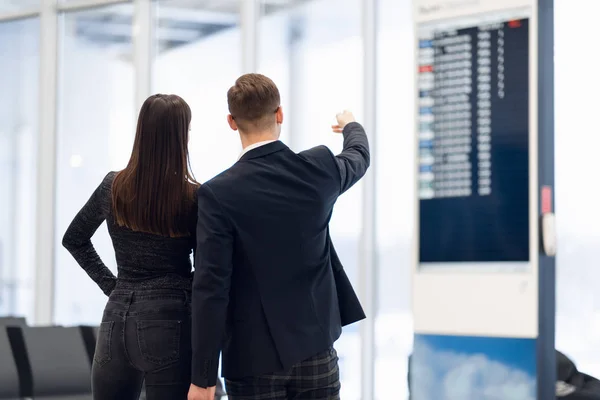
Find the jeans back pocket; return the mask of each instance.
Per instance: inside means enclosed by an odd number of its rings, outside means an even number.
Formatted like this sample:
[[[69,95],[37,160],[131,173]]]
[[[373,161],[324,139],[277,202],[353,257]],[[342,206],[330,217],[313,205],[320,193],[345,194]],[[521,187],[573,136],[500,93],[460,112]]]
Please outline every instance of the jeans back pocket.
[[[137,331],[139,348],[142,356],[146,361],[159,366],[165,365],[179,360],[180,354],[181,321],[175,320],[141,320],[137,322]]]
[[[111,351],[111,345],[113,329],[114,325],[114,321],[107,321],[101,323],[99,328],[94,355],[94,362],[101,366],[111,361],[112,356]]]

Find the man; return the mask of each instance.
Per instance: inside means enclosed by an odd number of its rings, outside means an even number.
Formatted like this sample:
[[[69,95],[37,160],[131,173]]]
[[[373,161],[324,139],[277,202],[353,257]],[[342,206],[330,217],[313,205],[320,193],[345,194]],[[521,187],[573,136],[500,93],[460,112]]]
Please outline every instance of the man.
[[[223,350],[223,374],[229,399],[339,399],[340,384],[337,356],[332,346],[341,334],[341,326],[365,317],[360,306],[347,308],[355,297],[329,239],[328,225],[336,199],[364,175],[370,163],[368,141],[364,130],[349,111],[339,114],[333,130],[344,135],[344,150],[336,157],[324,145],[296,154],[278,140],[283,120],[279,91],[268,77],[250,73],[239,78],[228,93],[229,126],[239,132],[244,150],[238,162],[229,169],[202,185],[198,192],[199,219],[197,233],[196,268],[193,287],[193,366],[189,400],[212,400],[217,376],[219,353]]]

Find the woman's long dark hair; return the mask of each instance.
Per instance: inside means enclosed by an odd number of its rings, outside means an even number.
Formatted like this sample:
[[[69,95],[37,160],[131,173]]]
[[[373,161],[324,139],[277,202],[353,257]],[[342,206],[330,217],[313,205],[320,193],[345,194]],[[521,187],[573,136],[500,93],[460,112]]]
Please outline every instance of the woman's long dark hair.
[[[195,192],[199,185],[193,175],[189,162],[188,146],[191,117],[191,108],[180,96],[156,94],[148,98],[142,106],[139,116],[133,150],[127,167],[116,175],[112,189],[112,204],[114,216],[117,224],[133,230],[170,237],[189,236],[193,228],[189,216],[194,206]]]

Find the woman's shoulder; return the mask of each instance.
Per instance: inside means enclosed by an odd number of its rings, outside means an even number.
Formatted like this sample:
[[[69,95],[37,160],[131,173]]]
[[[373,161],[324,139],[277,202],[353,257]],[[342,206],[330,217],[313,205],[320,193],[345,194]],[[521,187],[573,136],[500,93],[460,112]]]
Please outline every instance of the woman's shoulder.
[[[119,173],[116,171],[109,171],[103,179],[101,183],[101,188],[105,191],[106,191],[110,192],[112,188],[112,185],[116,176]]]
[[[117,171],[109,171],[105,176],[100,184],[99,189],[99,193],[102,199],[104,204],[108,206],[112,203],[113,184],[114,180],[118,173]]]

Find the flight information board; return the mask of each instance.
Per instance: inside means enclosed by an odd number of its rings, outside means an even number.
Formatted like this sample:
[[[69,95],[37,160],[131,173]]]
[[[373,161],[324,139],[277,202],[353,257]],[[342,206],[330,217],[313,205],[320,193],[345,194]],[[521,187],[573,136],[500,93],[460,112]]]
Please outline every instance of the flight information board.
[[[419,28],[418,68],[419,112],[418,132],[419,142],[419,261],[422,266],[428,263],[491,262],[528,262],[530,257],[529,179],[529,19],[519,19],[488,21],[473,25],[437,26],[423,26]]]

